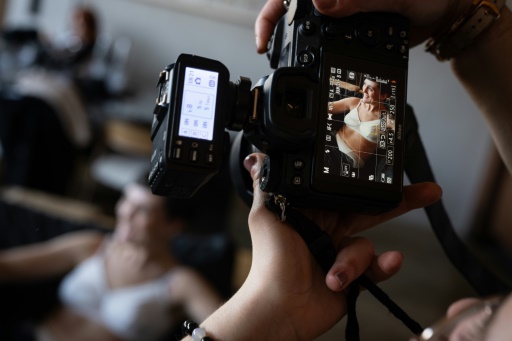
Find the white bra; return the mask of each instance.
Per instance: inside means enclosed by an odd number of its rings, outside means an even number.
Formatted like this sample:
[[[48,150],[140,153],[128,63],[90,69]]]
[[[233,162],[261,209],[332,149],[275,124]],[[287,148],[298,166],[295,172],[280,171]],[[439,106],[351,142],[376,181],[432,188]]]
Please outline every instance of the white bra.
[[[359,116],[358,109],[361,103],[360,101],[357,106],[354,108],[345,116],[344,121],[347,126],[354,130],[358,132],[367,140],[374,143],[377,143],[379,134],[380,123],[380,119],[370,121],[360,122]]]
[[[169,289],[172,271],[152,281],[133,286],[116,289],[110,289],[106,281],[104,262],[102,254],[98,253],[83,262],[65,277],[60,285],[59,292],[62,303],[78,313],[103,325],[116,335],[129,340],[157,340],[166,332],[173,322],[169,312]]]

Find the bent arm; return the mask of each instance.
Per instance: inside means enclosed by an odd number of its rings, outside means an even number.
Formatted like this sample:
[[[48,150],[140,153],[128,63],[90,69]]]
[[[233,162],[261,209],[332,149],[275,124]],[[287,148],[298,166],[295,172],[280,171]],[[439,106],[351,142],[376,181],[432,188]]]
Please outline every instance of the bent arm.
[[[89,231],[68,233],[45,242],[4,250],[0,252],[0,282],[3,282],[42,279],[63,274],[69,271],[84,259],[93,254],[100,244],[103,237],[101,233]]]
[[[196,321],[202,321],[220,307],[222,302],[221,297],[209,283],[193,270],[185,268],[182,268],[176,271],[171,282],[170,291],[171,299],[177,303],[179,303],[184,307],[187,314]]]
[[[346,112],[348,111],[355,107],[359,103],[360,99],[355,97],[349,97],[337,101],[331,102],[329,102],[329,106],[328,111],[330,113],[335,113],[333,114]]]
[[[499,152],[508,170],[512,173],[512,145],[511,141],[512,131],[512,104],[511,100],[512,92],[512,15],[510,9],[505,6],[502,11],[501,16],[490,28],[479,36],[476,42],[465,51],[452,60],[452,67],[457,77],[474,101],[482,113],[488,124],[493,138]]]

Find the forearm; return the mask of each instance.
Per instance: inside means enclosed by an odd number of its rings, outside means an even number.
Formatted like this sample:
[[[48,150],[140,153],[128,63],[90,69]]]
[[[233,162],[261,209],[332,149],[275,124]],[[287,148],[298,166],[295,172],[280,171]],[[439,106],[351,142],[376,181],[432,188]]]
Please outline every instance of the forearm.
[[[69,271],[81,261],[93,254],[103,239],[103,234],[93,231],[81,231],[65,234],[45,242],[37,243],[4,250],[0,251],[0,282],[34,280],[48,278],[61,275]]]
[[[267,294],[257,294],[246,283],[233,297],[218,309],[204,321],[200,325],[205,331],[207,336],[217,341],[228,340],[295,340],[292,328],[287,328],[285,323],[276,310],[269,306],[267,298]],[[187,337],[182,340],[190,341],[192,337]]]
[[[487,30],[479,37],[477,41],[458,56],[452,60],[452,66],[457,77],[466,89],[488,122],[492,136],[499,152],[509,171],[512,172],[512,146],[511,141],[512,132],[512,14],[506,6],[501,13],[501,17]]]
[[[72,268],[72,264],[67,257],[59,260],[53,257],[40,257],[37,248],[26,247],[28,248],[23,248],[8,250],[0,252],[0,282],[10,282],[34,280],[38,280],[60,275]],[[49,259],[53,261],[46,261]]]

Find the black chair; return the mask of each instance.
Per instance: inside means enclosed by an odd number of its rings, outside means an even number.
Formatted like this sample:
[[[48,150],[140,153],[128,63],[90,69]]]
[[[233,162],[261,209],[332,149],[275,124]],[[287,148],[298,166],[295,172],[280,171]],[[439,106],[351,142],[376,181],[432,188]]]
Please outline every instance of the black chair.
[[[0,141],[3,151],[3,184],[21,186],[45,191],[58,194],[65,194],[74,172],[75,160],[78,150],[67,136],[55,111],[49,104],[39,98],[2,93],[0,97]]]

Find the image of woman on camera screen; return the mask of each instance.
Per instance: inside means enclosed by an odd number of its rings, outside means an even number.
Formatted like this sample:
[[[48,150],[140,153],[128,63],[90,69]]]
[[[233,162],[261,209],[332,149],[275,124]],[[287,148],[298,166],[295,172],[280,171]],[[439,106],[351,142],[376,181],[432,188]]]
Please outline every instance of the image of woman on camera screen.
[[[343,164],[349,165],[351,169],[358,169],[359,177],[363,175],[363,168],[368,168],[368,179],[372,180],[372,174],[377,181],[376,170],[385,158],[386,145],[379,145],[382,136],[387,136],[386,132],[395,130],[394,118],[390,115],[386,101],[389,96],[388,84],[373,77],[367,75],[363,77],[362,87],[341,81],[331,81],[332,86],[338,88],[335,93],[352,90],[355,95],[342,98],[328,103],[328,122],[332,133],[328,151],[325,155],[325,166],[329,167],[330,174],[342,175]]]

